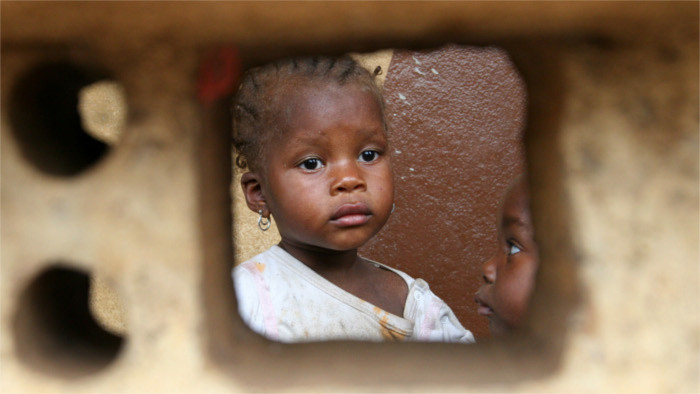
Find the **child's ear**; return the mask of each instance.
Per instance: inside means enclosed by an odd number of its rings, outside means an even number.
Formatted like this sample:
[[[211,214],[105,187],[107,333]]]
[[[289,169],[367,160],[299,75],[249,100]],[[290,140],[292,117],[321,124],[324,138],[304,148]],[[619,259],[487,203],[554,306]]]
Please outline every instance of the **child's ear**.
[[[270,214],[264,194],[261,187],[260,177],[258,174],[251,172],[245,172],[241,178],[241,185],[246,201],[248,208],[257,213],[259,213],[262,209],[262,215],[268,218]]]

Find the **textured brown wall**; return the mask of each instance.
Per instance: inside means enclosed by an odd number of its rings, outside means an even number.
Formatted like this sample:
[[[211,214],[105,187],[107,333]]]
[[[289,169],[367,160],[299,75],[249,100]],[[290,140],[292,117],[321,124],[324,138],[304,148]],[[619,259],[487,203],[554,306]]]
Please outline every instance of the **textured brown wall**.
[[[476,314],[473,297],[481,282],[481,264],[496,250],[496,214],[506,186],[524,169],[521,135],[524,125],[526,99],[524,84],[504,50],[489,48],[449,46],[432,52],[395,51],[384,87],[392,148],[396,190],[396,209],[386,227],[363,248],[362,252],[369,257],[404,270],[413,276],[426,279],[434,292],[450,305],[462,323],[478,337],[488,337],[487,319]]]

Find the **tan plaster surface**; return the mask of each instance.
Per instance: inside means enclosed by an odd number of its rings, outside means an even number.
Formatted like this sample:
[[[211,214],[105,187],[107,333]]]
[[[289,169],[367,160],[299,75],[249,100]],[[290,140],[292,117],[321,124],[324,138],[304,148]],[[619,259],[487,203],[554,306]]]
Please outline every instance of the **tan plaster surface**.
[[[116,144],[122,136],[127,116],[127,105],[123,88],[120,84],[112,81],[99,81],[82,89],[79,94],[79,98],[78,109],[81,115],[82,124],[86,132],[98,139],[111,145]]]
[[[566,161],[567,187],[571,200],[573,222],[571,226],[578,270],[585,298],[581,308],[572,315],[572,337],[560,377],[562,389],[574,387],[578,390],[607,390],[619,392],[693,392],[698,390],[700,335],[700,314],[698,248],[698,144],[698,40],[689,40],[670,41],[651,46],[633,45],[612,49],[584,45],[566,51],[565,70],[569,83],[562,130],[562,151]]]

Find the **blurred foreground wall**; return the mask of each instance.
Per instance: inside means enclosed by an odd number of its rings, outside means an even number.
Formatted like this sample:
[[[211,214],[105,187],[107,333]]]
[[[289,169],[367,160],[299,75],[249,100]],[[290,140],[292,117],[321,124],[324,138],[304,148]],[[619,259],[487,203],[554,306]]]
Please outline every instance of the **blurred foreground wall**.
[[[698,391],[700,344],[698,241],[698,3],[260,3],[2,3],[2,88],[0,325],[1,387],[3,392],[280,391],[582,391]],[[206,50],[221,43],[234,43],[248,66],[291,54],[365,52],[386,48],[431,49],[450,43],[497,46],[505,50],[524,80],[528,99],[524,145],[532,186],[535,226],[543,254],[531,321],[524,337],[470,345],[331,343],[288,346],[268,342],[249,332],[237,317],[229,272],[233,258],[230,204],[231,167],[228,130],[217,126],[210,109],[196,99],[197,66]],[[84,121],[76,112],[81,87],[109,78],[123,88],[123,113],[102,113],[89,120],[105,127],[123,122],[120,140],[107,143],[83,133]],[[111,292],[104,302],[118,301],[119,327],[103,327],[91,317],[88,304],[89,285],[97,279]]]

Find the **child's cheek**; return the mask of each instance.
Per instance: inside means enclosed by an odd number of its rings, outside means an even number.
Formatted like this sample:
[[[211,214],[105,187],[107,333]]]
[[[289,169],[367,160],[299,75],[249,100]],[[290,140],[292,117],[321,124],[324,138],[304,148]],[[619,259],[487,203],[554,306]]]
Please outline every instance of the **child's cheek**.
[[[523,255],[511,263],[508,275],[504,275],[507,280],[503,283],[505,292],[504,296],[504,300],[507,307],[507,319],[508,323],[514,326],[519,326],[525,315],[529,299],[530,291],[532,287],[532,273],[528,266],[527,258]]]

